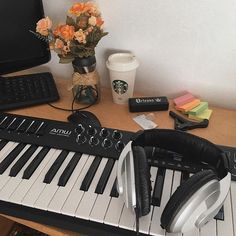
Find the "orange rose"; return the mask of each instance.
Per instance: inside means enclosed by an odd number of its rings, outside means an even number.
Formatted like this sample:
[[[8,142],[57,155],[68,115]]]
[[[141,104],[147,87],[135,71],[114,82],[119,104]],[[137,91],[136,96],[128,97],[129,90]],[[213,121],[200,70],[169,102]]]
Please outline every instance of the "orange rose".
[[[84,10],[85,4],[83,3],[76,3],[69,9],[69,13],[70,13],[74,15],[78,15],[79,17],[80,14],[84,12]]]
[[[58,39],[56,39],[55,44],[56,45],[54,45],[56,49],[63,49],[64,45],[65,46],[62,40]]]
[[[101,19],[103,18],[97,18],[96,20],[96,24],[99,28],[100,27],[104,24],[104,21]]]
[[[96,15],[100,14],[98,10],[98,7],[92,2],[88,2],[84,3],[76,3],[69,9],[69,13],[74,15],[78,16],[84,13],[88,13],[92,15]]]
[[[90,14],[95,16],[100,14],[98,10],[98,8],[96,4],[92,2],[87,2],[86,4],[85,2],[84,12],[88,12]]]
[[[49,17],[45,17],[47,18],[44,18],[38,21],[36,25],[36,32],[40,33],[42,35],[47,36],[48,34],[48,30],[51,29],[52,25],[52,22]]]
[[[53,34],[56,36],[60,36],[60,30],[62,26],[63,25],[59,25],[53,30]]]
[[[68,41],[73,39],[74,35],[74,26],[66,25],[61,25],[59,26],[53,31],[54,35],[62,37],[65,41]]]

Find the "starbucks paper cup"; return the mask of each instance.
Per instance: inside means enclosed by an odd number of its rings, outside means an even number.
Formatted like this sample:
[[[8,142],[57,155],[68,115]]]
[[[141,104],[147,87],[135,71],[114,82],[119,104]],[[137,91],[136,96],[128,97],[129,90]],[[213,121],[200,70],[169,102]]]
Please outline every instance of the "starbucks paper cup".
[[[112,94],[114,103],[120,104],[124,104],[128,103],[128,99],[132,97],[133,95],[135,78],[136,74],[136,69],[138,68],[139,64],[138,60],[136,58],[133,54],[129,53],[117,53],[110,55],[106,63],[106,65],[109,70],[110,79],[111,83]]]

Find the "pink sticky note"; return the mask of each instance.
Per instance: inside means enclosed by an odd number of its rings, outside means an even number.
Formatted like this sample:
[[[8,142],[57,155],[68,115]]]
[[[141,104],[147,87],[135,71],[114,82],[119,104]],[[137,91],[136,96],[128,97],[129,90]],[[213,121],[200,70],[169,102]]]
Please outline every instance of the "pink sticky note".
[[[187,93],[183,95],[174,99],[173,100],[175,105],[178,106],[178,107],[190,102],[194,100],[195,98],[191,93]]]

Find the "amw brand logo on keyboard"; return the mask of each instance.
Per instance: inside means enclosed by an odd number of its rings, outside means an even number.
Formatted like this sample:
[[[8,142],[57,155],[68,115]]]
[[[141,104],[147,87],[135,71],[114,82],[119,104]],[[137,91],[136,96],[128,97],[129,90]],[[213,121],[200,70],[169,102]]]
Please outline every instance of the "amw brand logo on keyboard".
[[[49,133],[49,134],[63,136],[69,137],[71,133],[71,131],[62,129],[53,128]]]

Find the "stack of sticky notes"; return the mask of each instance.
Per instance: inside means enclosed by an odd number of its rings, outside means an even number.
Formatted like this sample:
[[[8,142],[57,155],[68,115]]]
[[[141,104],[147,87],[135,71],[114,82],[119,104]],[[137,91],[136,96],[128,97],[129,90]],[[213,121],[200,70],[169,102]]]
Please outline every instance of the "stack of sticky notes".
[[[177,110],[187,115],[190,119],[199,120],[207,119],[209,120],[212,113],[212,110],[208,109],[208,102],[204,101],[202,101],[194,96],[190,93],[188,92],[183,95],[178,97],[174,99],[173,100],[176,110]]]

